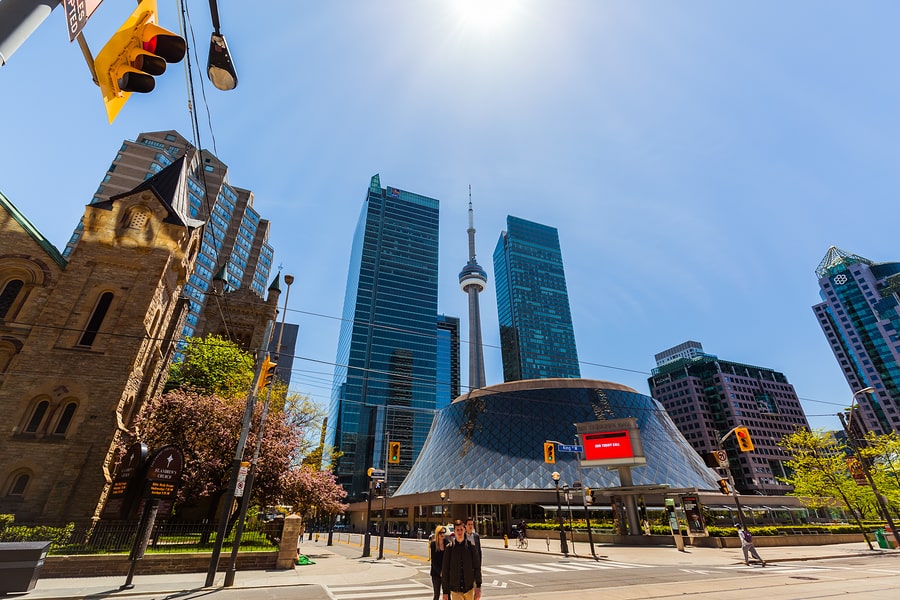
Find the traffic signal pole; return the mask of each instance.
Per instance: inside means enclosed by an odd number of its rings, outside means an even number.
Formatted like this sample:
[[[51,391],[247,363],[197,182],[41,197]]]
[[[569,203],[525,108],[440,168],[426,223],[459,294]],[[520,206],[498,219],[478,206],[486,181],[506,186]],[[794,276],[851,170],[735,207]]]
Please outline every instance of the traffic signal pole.
[[[729,460],[729,465],[725,467],[727,477],[728,477],[732,495],[735,502],[738,518],[740,524],[742,529],[746,530],[746,525],[741,505],[738,496],[734,479],[731,470]],[[728,431],[720,440],[719,438],[718,446],[720,450],[724,450],[723,445],[724,441],[738,429],[746,429],[741,426],[737,426]]]
[[[205,587],[211,587],[214,583],[226,531],[234,500],[238,477],[246,443],[248,437],[257,396],[257,391],[262,369],[262,361],[257,360],[253,381],[246,401],[241,430],[232,464],[230,481],[222,501],[220,520],[212,553],[205,583]],[[266,326],[261,347],[259,348],[257,356],[267,356],[267,349],[273,328],[273,320],[268,320]]]

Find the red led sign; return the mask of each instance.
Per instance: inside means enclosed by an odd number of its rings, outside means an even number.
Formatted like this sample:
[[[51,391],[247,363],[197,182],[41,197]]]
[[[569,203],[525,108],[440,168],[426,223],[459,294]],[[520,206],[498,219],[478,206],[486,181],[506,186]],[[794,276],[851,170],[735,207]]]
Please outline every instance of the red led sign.
[[[583,435],[584,452],[586,461],[628,458],[633,458],[634,454],[629,430],[607,432],[587,433]]]

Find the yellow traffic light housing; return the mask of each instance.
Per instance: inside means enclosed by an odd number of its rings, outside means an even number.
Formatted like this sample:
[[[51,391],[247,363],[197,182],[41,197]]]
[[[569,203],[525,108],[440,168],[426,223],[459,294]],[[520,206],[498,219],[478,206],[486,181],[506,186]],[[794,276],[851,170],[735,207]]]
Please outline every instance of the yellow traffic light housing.
[[[400,464],[400,452],[401,446],[400,442],[396,441],[390,441],[389,444],[389,448],[388,463],[393,464]]]
[[[181,36],[157,26],[157,0],[141,0],[138,6],[98,54],[94,60],[94,70],[101,90],[109,121],[111,124],[132,93],[148,93],[156,87],[154,77],[165,72],[167,63],[176,63],[182,60],[186,52],[186,42]]]
[[[737,440],[740,451],[745,452],[750,452],[755,449],[750,436],[749,431],[746,427],[739,427],[734,430],[735,436]]]
[[[544,442],[544,463],[555,464],[555,442]]]
[[[257,385],[258,390],[261,390],[270,385],[273,381],[277,364],[271,360],[267,355],[261,366],[259,379]]]
[[[730,492],[729,486],[728,484],[728,480],[723,478],[718,480],[718,485],[721,493],[725,494],[729,494]]]

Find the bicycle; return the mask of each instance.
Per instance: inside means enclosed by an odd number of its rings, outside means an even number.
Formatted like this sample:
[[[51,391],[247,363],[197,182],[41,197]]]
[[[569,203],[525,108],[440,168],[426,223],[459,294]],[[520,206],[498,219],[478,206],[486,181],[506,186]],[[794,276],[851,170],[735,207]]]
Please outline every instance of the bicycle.
[[[516,542],[516,549],[527,549],[528,544],[528,540],[525,536],[524,532],[519,532]]]

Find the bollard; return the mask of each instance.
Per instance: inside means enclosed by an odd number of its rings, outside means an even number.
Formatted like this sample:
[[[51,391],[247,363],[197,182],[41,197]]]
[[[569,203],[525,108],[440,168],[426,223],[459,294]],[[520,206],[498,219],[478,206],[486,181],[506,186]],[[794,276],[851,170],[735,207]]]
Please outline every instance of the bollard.
[[[504,548],[508,548],[508,535],[504,534]]]
[[[318,542],[319,540],[319,533],[316,533],[315,536],[315,542]]]
[[[397,538],[397,551],[398,555],[400,554],[401,546],[401,540],[399,536]]]

